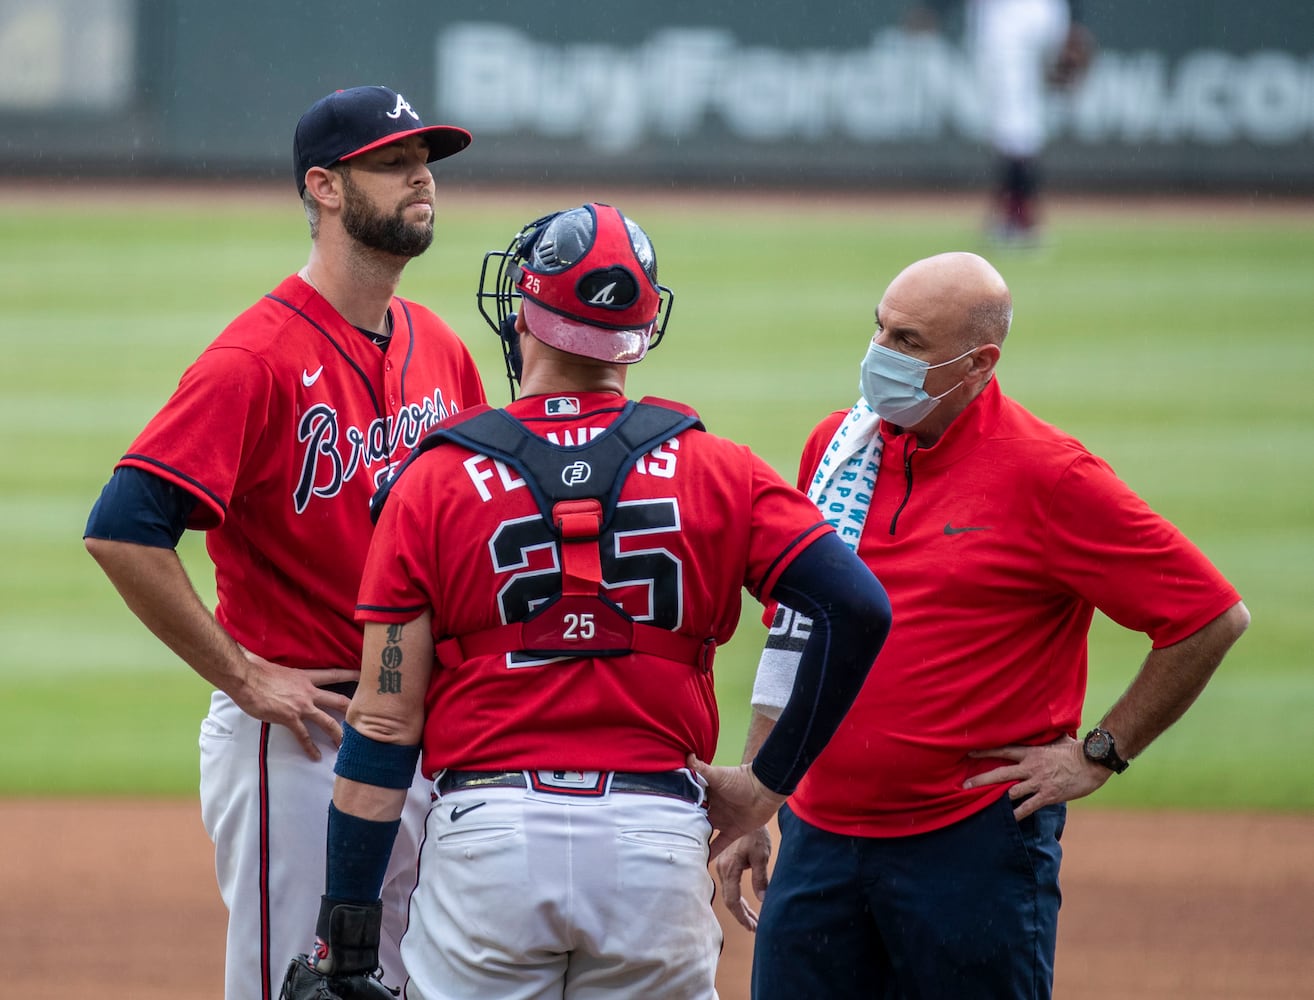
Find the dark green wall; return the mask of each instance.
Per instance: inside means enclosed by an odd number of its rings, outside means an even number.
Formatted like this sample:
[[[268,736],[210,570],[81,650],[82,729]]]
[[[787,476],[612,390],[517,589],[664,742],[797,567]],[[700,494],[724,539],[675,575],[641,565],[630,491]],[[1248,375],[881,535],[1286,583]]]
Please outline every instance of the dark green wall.
[[[938,41],[910,42],[896,31],[907,4],[880,0],[823,5],[767,0],[748,2],[429,2],[414,0],[225,0],[118,0],[133,19],[132,87],[128,97],[109,109],[59,99],[47,107],[13,106],[0,85],[0,170],[11,173],[110,174],[175,172],[227,176],[279,177],[289,172],[291,130],[302,109],[332,88],[382,82],[401,90],[426,119],[452,121],[472,129],[475,145],[444,169],[458,175],[515,181],[616,177],[671,184],[713,182],[953,187],[976,182],[988,167],[969,70],[961,56],[956,16]],[[1101,41],[1101,59],[1073,102],[1058,105],[1046,169],[1055,187],[1314,190],[1314,5],[1290,0],[1237,4],[1228,0],[1085,0],[1086,19]],[[454,27],[499,25],[494,42],[453,50]],[[87,0],[11,0],[5,9],[35,5],[73,21]],[[0,47],[29,44],[13,18],[0,11]],[[687,61],[683,71],[670,70],[672,53]],[[699,44],[718,53],[698,63]],[[697,73],[725,76],[701,85]]]

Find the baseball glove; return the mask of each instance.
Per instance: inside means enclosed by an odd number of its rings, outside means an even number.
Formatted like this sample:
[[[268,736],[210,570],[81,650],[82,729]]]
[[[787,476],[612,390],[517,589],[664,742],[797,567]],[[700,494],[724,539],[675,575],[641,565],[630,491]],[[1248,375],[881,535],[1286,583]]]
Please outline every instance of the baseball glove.
[[[388,988],[372,974],[357,974],[345,976],[325,974],[311,965],[306,955],[297,955],[288,966],[280,994],[280,1000],[396,1000],[399,991]]]
[[[1097,48],[1097,44],[1093,33],[1082,24],[1074,24],[1070,27],[1064,42],[1058,54],[1048,71],[1048,81],[1051,86],[1061,90],[1074,88],[1084,78],[1094,60]]]
[[[350,904],[324,896],[321,901],[313,956],[303,954],[295,957],[287,967],[279,1000],[395,1000],[399,992],[382,984],[378,967],[378,947],[382,916],[382,903],[377,901],[369,905]]]

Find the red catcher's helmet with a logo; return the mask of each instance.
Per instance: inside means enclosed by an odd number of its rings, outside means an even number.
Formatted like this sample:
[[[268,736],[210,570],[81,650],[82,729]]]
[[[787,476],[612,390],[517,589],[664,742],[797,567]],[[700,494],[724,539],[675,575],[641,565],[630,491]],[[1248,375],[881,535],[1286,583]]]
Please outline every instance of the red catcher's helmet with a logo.
[[[656,280],[656,261],[651,242],[642,229],[613,207],[601,204],[590,204],[558,214],[543,227],[522,265],[517,287],[524,299],[524,317],[531,333],[540,340],[566,352],[613,363],[632,363],[641,359],[647,351],[661,303]]]
[[[486,254],[479,295],[481,313],[509,346],[514,300],[519,297],[530,334],[562,351],[606,362],[628,364],[639,360],[663,337],[674,297],[670,290],[658,284],[655,251],[644,230],[611,205],[592,203],[539,218],[522,229],[507,251]],[[501,261],[489,291],[489,262],[494,257]],[[508,375],[518,379],[513,362],[519,362],[508,355]],[[491,298],[497,315],[491,315],[484,305]]]

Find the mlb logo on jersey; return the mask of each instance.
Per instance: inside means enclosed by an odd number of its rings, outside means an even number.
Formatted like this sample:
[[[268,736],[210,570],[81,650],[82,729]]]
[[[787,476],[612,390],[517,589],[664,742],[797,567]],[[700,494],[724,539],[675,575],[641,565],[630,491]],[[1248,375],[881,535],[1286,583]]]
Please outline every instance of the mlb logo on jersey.
[[[545,409],[546,415],[576,415],[580,413],[580,405],[578,399],[574,397],[552,397],[545,400]]]

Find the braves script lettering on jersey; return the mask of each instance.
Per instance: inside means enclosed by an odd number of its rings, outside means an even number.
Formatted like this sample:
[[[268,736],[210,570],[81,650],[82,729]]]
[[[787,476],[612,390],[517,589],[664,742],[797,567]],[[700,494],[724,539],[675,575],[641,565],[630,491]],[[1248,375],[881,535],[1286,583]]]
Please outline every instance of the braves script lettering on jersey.
[[[312,287],[294,275],[236,319],[183,375],[179,388],[130,448],[120,464],[137,466],[170,480],[201,500],[189,527],[208,528],[207,547],[216,567],[217,618],[240,644],[283,666],[359,668],[360,635],[351,615],[371,529],[367,505],[376,488],[429,429],[446,416],[484,399],[478,372],[465,346],[439,317],[418,304],[395,298],[391,308],[395,331],[385,352],[348,324]]]
[[[760,597],[824,526],[812,504],[746,448],[708,433],[687,430],[642,456],[623,485],[613,520],[599,543],[604,593],[635,620],[696,637],[714,636],[718,644],[728,641],[739,620],[742,588]],[[423,752],[423,770],[551,768],[650,772],[682,768],[688,753],[714,754],[718,728],[712,674],[688,663],[634,653],[625,656],[528,661],[511,654],[476,656],[458,669],[434,668]],[[460,636],[519,620],[562,590],[558,548],[522,478],[503,463],[451,443],[427,451],[399,478],[379,521],[362,585],[358,617],[365,621],[408,622],[424,607],[433,607],[433,637]],[[609,393],[580,394],[577,408],[545,405],[545,396],[514,402],[507,410],[546,438],[567,448],[601,434],[617,415],[622,400]]]
[[[336,408],[331,403],[317,403],[309,408],[297,425],[298,440],[305,443],[301,476],[294,493],[296,513],[303,512],[312,497],[333,498],[360,470],[374,468],[373,484],[376,489],[392,468],[395,456],[408,453],[432,427],[449,415],[440,387],[434,390],[433,398],[405,405],[398,414],[374,419],[365,427],[341,426]]]

